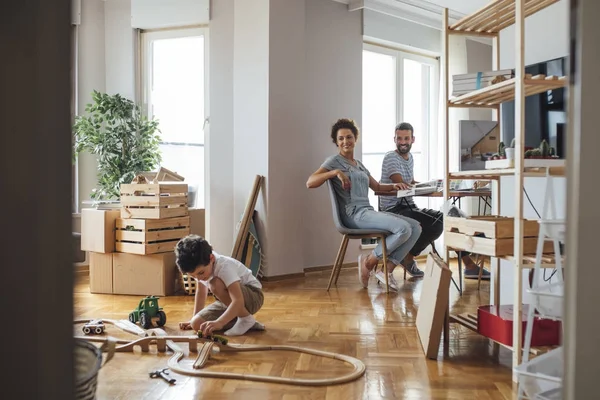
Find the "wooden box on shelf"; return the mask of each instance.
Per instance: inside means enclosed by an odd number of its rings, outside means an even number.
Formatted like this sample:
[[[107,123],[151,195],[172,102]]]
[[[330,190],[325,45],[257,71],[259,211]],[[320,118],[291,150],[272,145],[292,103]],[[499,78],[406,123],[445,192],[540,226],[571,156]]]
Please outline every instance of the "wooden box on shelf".
[[[121,218],[132,218],[155,219],[169,218],[187,216],[188,214],[188,184],[177,182],[158,182],[149,184],[141,183],[121,184],[120,189],[121,196],[120,199],[122,205],[121,212]]]
[[[113,253],[113,293],[124,295],[152,295],[163,296],[172,295],[176,292],[177,278],[178,278],[174,252],[149,255],[140,255],[124,253]]]
[[[499,257],[513,255],[514,249],[514,218],[497,216],[478,216],[469,218],[445,217],[444,224],[446,245],[450,248],[456,250],[465,250],[478,254]],[[538,221],[523,220],[523,254],[535,254],[537,245],[539,226]],[[544,252],[552,252],[552,243],[548,242],[544,244]]]
[[[178,241],[190,233],[190,216],[172,218],[156,219],[118,218],[116,221],[116,251],[119,252],[144,255],[168,252],[172,252]]]
[[[84,208],[81,212],[81,250],[100,253],[112,253],[115,249],[115,220],[119,217],[120,213],[118,209],[114,210],[104,210],[89,208]]]

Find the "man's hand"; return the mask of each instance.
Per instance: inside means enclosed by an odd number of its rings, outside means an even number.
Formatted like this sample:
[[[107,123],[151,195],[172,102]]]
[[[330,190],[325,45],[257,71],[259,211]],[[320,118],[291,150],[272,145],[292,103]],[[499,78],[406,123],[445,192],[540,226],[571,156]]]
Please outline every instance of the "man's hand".
[[[191,330],[192,328],[191,322],[187,321],[189,322],[180,322],[179,324],[179,328],[182,330]]]
[[[202,331],[203,335],[207,336],[211,335],[215,331],[222,330],[224,325],[220,322],[216,321],[206,321],[200,325],[200,331]]]
[[[397,190],[407,190],[411,189],[411,185],[409,185],[403,182],[399,183],[395,183],[394,185],[394,188]]]
[[[350,190],[351,186],[351,182],[349,178],[341,171],[338,170],[337,174],[336,175],[341,182],[344,190]]]

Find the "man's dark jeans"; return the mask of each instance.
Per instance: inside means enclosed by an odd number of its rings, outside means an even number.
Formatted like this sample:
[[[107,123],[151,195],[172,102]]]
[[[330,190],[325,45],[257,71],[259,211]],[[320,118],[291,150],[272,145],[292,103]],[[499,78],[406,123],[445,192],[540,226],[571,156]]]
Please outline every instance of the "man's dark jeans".
[[[421,223],[422,231],[421,235],[413,247],[410,251],[410,254],[416,257],[431,243],[440,237],[443,232],[443,213],[432,209],[419,209],[414,203],[409,206],[399,202],[397,205],[385,211],[411,218]],[[471,253],[462,250],[458,255],[461,258]]]

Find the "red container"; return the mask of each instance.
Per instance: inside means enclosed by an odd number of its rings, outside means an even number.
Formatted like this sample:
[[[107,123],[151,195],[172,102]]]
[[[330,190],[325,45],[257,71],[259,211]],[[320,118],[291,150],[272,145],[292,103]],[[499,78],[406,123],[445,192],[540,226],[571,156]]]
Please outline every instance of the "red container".
[[[506,305],[496,306],[488,305],[478,307],[478,332],[482,335],[509,346],[513,345],[513,305]],[[534,322],[532,336],[531,346],[554,346],[560,344],[561,328],[561,322],[547,319],[542,319],[535,317]],[[523,305],[521,314],[522,328],[522,343],[523,345],[526,330],[528,305]]]

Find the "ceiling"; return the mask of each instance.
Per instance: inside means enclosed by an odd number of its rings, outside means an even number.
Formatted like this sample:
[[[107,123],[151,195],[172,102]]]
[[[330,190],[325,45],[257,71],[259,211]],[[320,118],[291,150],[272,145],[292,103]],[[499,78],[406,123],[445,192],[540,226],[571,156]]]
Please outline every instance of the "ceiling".
[[[428,3],[432,4],[452,10],[462,14],[469,14],[483,7],[491,1],[489,0],[417,0],[416,3]],[[402,0],[396,0],[394,1],[402,2]]]

